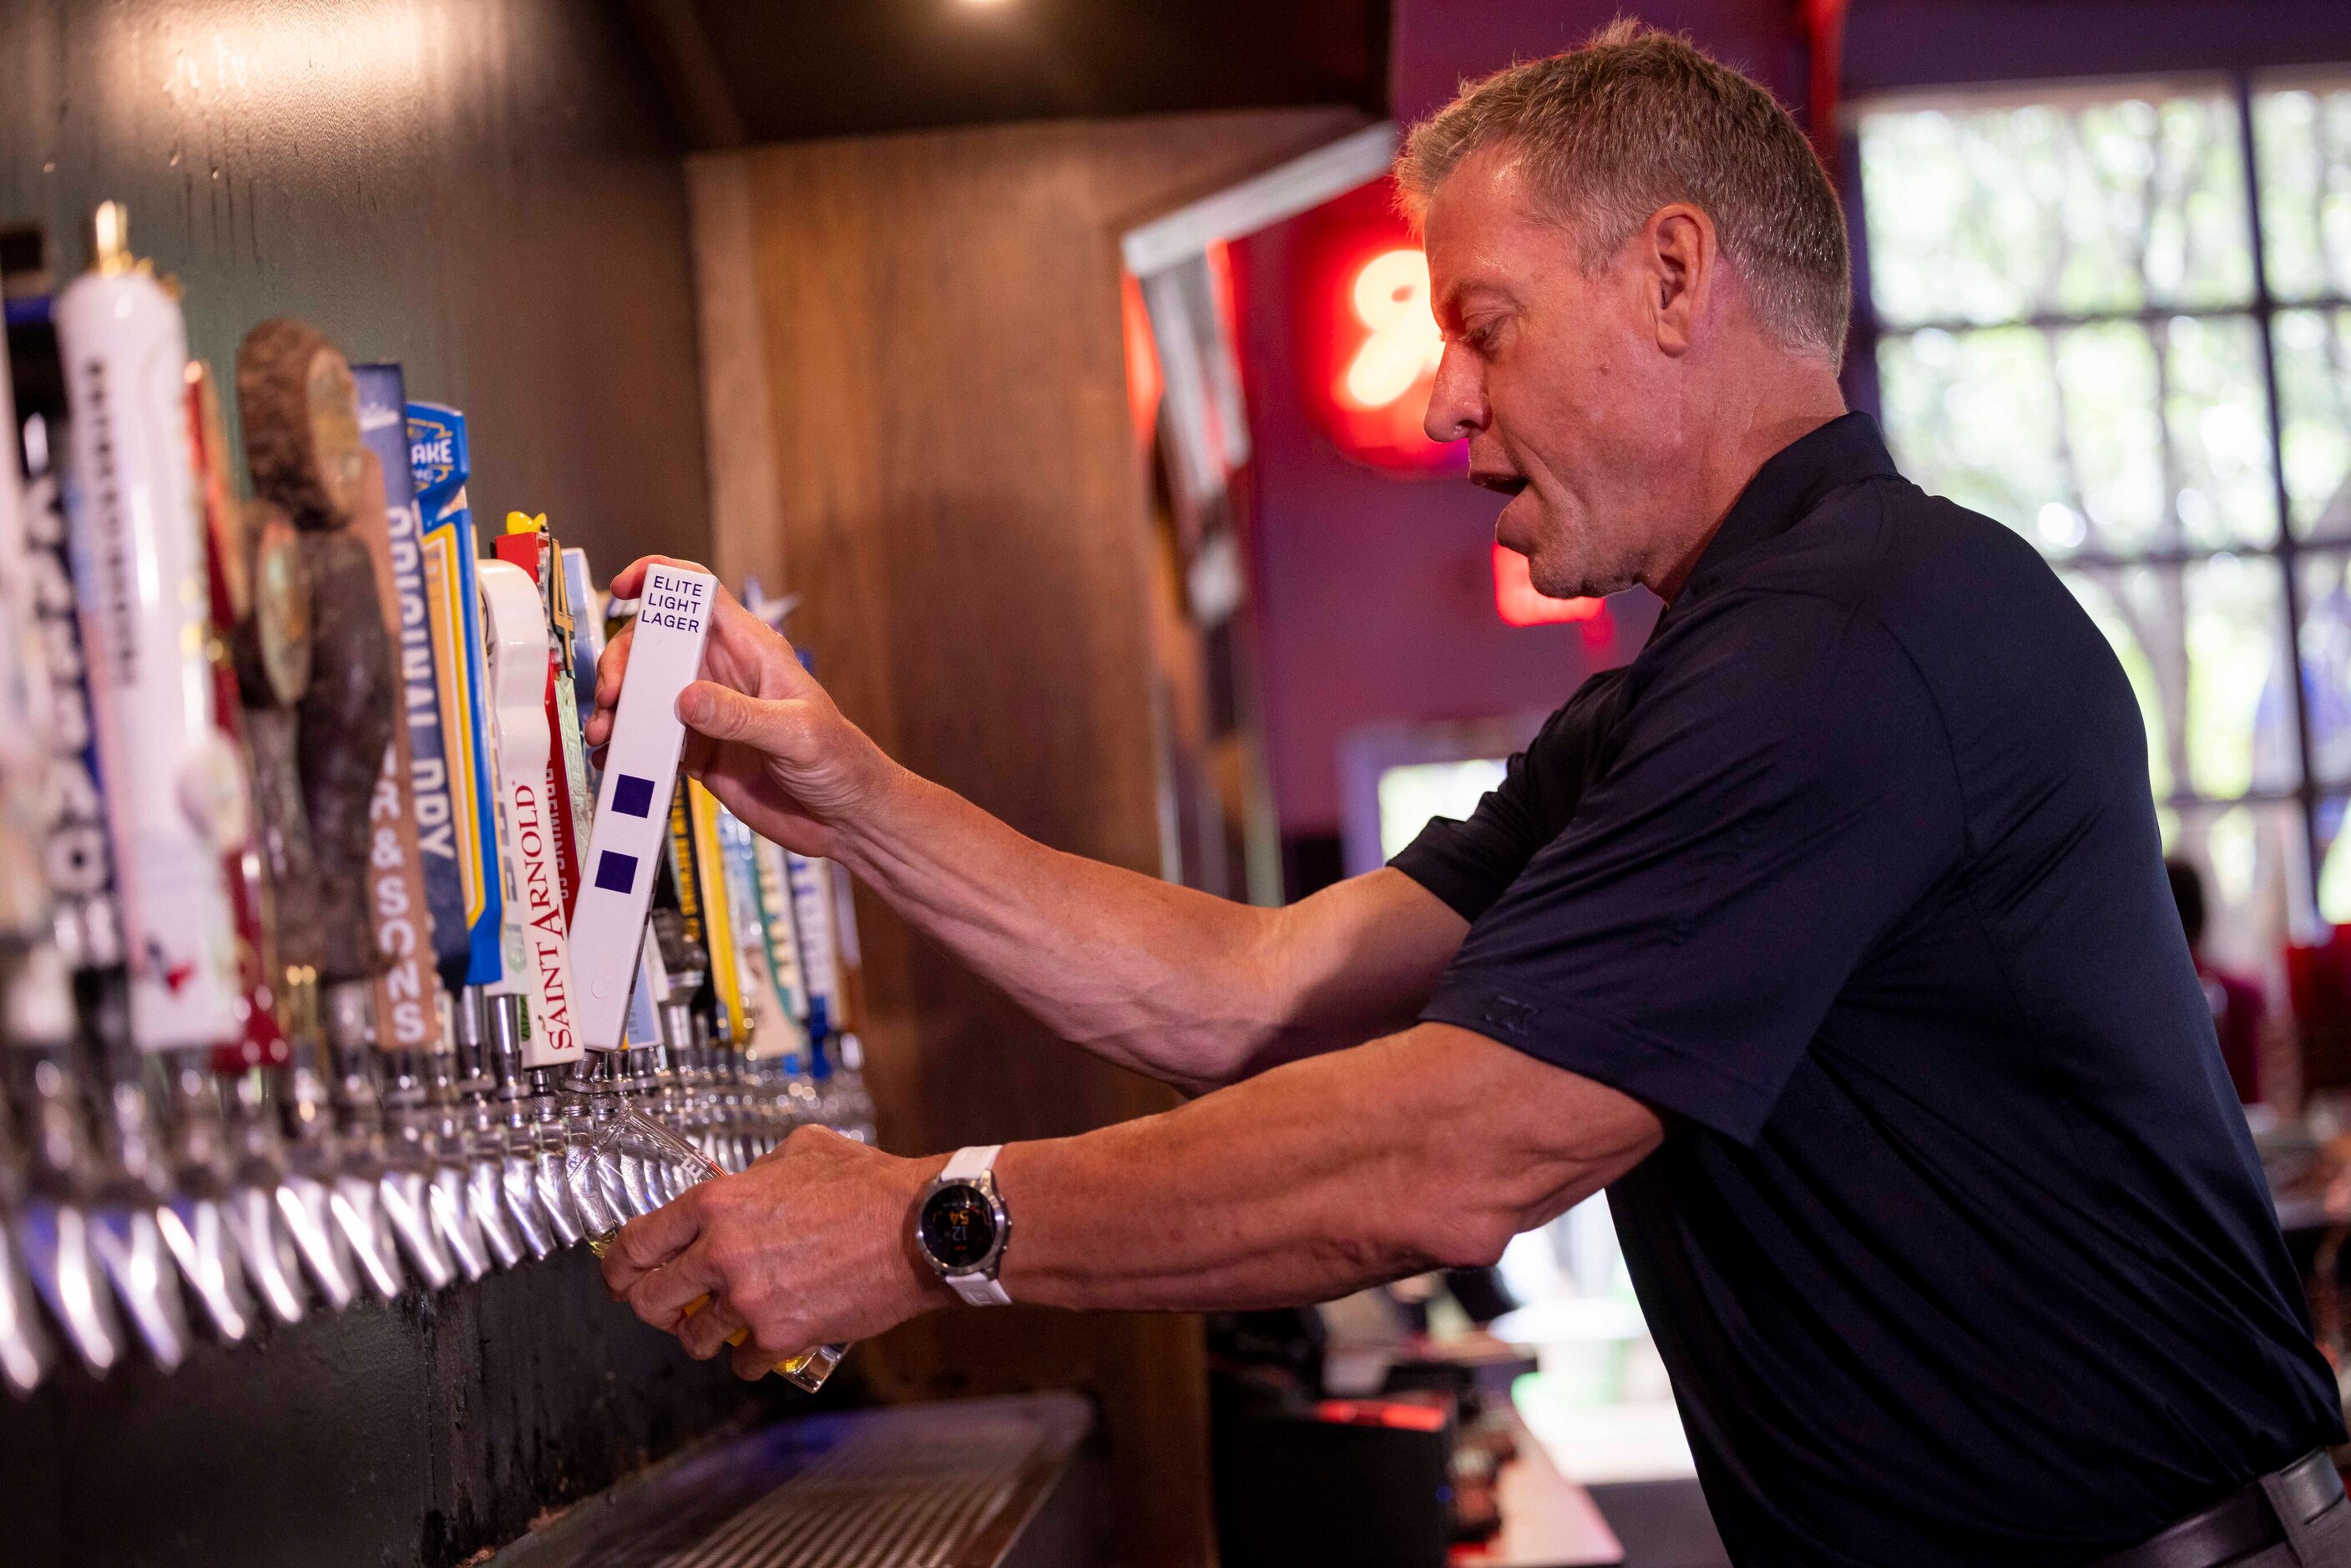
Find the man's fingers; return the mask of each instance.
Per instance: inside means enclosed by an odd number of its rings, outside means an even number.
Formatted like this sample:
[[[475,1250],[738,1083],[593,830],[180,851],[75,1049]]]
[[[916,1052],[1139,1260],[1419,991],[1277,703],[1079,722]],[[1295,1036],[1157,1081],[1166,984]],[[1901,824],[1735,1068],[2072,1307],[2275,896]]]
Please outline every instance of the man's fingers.
[[[730,1337],[743,1332],[748,1343],[747,1324],[722,1298],[713,1297],[685,1318],[675,1330],[681,1343],[696,1360],[710,1360],[727,1349]]]
[[[612,598],[624,600],[640,597],[644,571],[653,558],[640,558],[619,570],[611,580],[609,591]]]
[[[722,583],[717,588],[703,668],[716,678],[737,689],[773,697],[805,695],[820,690],[782,635],[743,606]],[[628,658],[628,645],[634,628],[633,620],[614,637],[599,661],[594,715],[589,726],[590,744],[601,744],[610,734],[608,713],[617,706]],[[698,571],[708,570],[695,563],[664,556],[647,556],[629,564],[613,578],[611,593],[618,600],[640,596],[646,568],[661,564]]]
[[[642,1276],[666,1264],[691,1245],[700,1233],[700,1218],[693,1202],[677,1200],[622,1226],[602,1260],[602,1272],[609,1289],[616,1297],[627,1294]]]
[[[778,1365],[799,1352],[778,1353],[763,1348],[755,1337],[739,1345],[732,1346],[732,1369],[737,1376],[747,1382],[755,1382],[767,1375]]]
[[[689,1305],[713,1296],[721,1281],[718,1273],[706,1266],[699,1251],[688,1251],[674,1261],[643,1274],[626,1292],[627,1303],[644,1322],[666,1332],[682,1332],[682,1321]]]
[[[744,644],[756,662],[761,641],[781,642],[780,636],[740,603],[723,582],[717,588],[711,635],[723,641],[747,640]],[[645,569],[656,563],[706,574],[711,570],[699,563],[661,555],[651,555],[633,561],[615,575],[610,587],[612,598],[633,599],[641,595]],[[788,658],[794,674],[800,674],[796,658]]]
[[[762,701],[711,681],[696,681],[687,685],[678,697],[677,715],[691,731],[716,740],[742,742],[757,751],[776,755],[783,742],[783,728],[790,720],[790,709],[785,701]]]
[[[588,745],[600,746],[609,740],[611,729],[631,653],[635,624],[632,619],[612,637],[599,658],[593,698],[593,711],[584,734]]]
[[[680,693],[676,706],[678,718],[695,735],[723,740],[747,738],[759,720],[751,699],[713,682],[699,680],[688,684]]]
[[[696,562],[664,555],[648,555],[638,559],[619,570],[612,579],[610,591],[612,597],[620,599],[633,599],[640,596],[644,570],[651,565],[664,565],[695,572],[707,573],[709,569]]]

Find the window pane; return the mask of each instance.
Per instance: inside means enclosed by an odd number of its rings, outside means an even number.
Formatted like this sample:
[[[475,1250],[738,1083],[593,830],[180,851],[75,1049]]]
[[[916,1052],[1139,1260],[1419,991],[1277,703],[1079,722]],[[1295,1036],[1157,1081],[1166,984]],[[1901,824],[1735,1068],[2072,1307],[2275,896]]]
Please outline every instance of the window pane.
[[[2351,310],[2295,310],[2280,312],[2274,322],[2286,484],[2297,528],[2305,537],[2351,539]]]
[[[2162,813],[2165,853],[2193,865],[2203,882],[2207,905],[2207,929],[2202,950],[2209,960],[2222,970],[2251,976],[2266,976],[2277,967],[2307,854],[2299,805],[2290,802],[2245,802],[2231,804],[2186,804]],[[2346,886],[2346,906],[2351,908],[2351,886]]]
[[[2304,555],[2298,565],[2302,622],[2300,643],[2311,732],[2314,778],[2327,785],[2351,782],[2351,553],[2332,550]]]
[[[2148,738],[2151,786],[2158,801],[2184,793],[2228,800],[2250,791],[2291,790],[2298,775],[2291,694],[2283,687],[2282,573],[2274,559],[2222,555],[2184,566],[2079,567],[2062,575],[2116,651],[2138,698]]]
[[[2005,522],[2051,555],[2129,556],[2158,549],[2264,547],[2275,540],[2275,512],[2260,382],[2257,329],[2248,317],[2110,322],[2064,329],[2014,327],[1951,333],[1931,329],[1880,340],[1881,390],[1888,439],[1908,475],[1923,486]]]
[[[1505,758],[1489,758],[1395,766],[1382,770],[1377,782],[1381,853],[1384,859],[1402,852],[1435,817],[1466,820],[1472,815],[1484,795],[1500,785],[1508,770]]]
[[[2167,376],[2166,411],[2175,506],[2184,543],[2201,548],[2273,544],[2277,534],[2276,500],[2260,361],[2259,327],[2250,317],[2177,318],[2150,324]]]
[[[2351,296],[2351,85],[2326,90],[2298,89],[2264,92],[2256,96],[2254,109],[2266,265],[2273,296],[2283,300]]]
[[[2135,311],[2149,306],[2223,307],[2247,301],[2252,287],[2246,204],[2235,105],[2219,94],[2150,102],[2139,99],[1993,108],[1882,110],[1864,115],[1861,135],[1862,172],[1873,298],[1880,319],[1890,325],[1956,320],[1991,323],[2045,315]]]
[[[2343,831],[2351,824],[2350,802],[2339,796],[2320,800],[2316,815],[2316,845],[2321,860],[2316,886],[2316,899],[2321,918],[2330,925],[2351,924],[2351,835]]]
[[[1935,330],[1881,340],[1878,350],[1886,433],[1904,472],[1922,487],[1983,512],[2054,552],[2080,547],[2082,526],[2068,518],[2041,517],[2043,506],[2067,497],[2069,487],[2057,448],[2058,393],[2047,335],[2032,328],[2014,328],[1952,334]],[[2140,507],[2139,521],[2151,517],[2154,507]]]

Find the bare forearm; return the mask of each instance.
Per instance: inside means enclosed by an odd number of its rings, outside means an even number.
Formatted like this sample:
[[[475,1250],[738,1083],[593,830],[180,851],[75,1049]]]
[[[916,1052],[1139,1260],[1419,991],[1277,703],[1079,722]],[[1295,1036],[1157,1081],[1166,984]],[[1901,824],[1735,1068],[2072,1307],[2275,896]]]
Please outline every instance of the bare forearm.
[[[785,640],[720,593],[700,679],[679,695],[677,712],[692,732],[685,764],[748,827],[802,852],[839,858],[905,917],[1062,1035],[1115,1061],[1192,1089],[1209,1087],[1289,1058],[1357,1042],[1399,1026],[1414,1014],[1468,928],[1461,917],[1396,872],[1374,873],[1280,912],[1240,905],[1048,849],[892,762],[808,674]],[[600,747],[610,738],[633,635],[623,630],[602,655],[587,740]],[[615,592],[642,581],[643,561],[615,576]]]
[[[1281,1067],[1176,1110],[1072,1138],[1008,1146],[996,1167],[1016,1222],[1002,1279],[1016,1301],[1087,1309],[1233,1310],[1319,1301],[1430,1268],[1490,1262],[1511,1236],[1548,1219],[1644,1157],[1663,1134],[1655,1116],[1627,1097],[1457,1029],[1425,1025],[1402,1035]]]
[[[841,836],[840,858],[907,919],[1012,997],[1056,1032],[1125,1066],[1195,1089],[1212,1087],[1277,1061],[1358,1041],[1405,1021],[1460,937],[1458,918],[1414,889],[1397,918],[1353,921],[1329,918],[1331,900],[1269,912],[1039,845],[946,789],[903,773],[890,790]]]
[[[1627,1095],[1451,1025],[1424,1024],[1400,1035],[1280,1067],[1169,1113],[1067,1139],[1007,1145],[993,1166],[1011,1222],[999,1278],[1014,1301],[1073,1309],[1213,1311],[1312,1302],[1437,1265],[1491,1261],[1512,1236],[1552,1217],[1645,1158],[1664,1136],[1658,1116]],[[693,1354],[711,1357],[737,1329],[749,1331],[735,1366],[749,1378],[809,1345],[868,1336],[954,1299],[916,1250],[910,1221],[946,1158],[904,1159],[810,1126],[745,1173],[709,1183],[625,1227],[602,1261],[606,1283],[646,1322],[678,1333]]]

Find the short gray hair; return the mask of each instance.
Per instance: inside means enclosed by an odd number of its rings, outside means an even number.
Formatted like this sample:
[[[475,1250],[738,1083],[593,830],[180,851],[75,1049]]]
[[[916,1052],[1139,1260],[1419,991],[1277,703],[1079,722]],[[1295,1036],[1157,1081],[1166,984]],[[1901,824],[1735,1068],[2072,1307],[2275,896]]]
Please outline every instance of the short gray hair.
[[[1514,65],[1466,87],[1451,103],[1412,128],[1395,169],[1404,211],[1417,225],[1438,185],[1470,154],[1499,145],[1517,151],[1552,216],[1581,232],[1583,266],[1595,269],[1661,207],[1677,201],[1696,204],[1712,218],[1723,253],[1742,278],[1762,325],[1792,349],[1841,359],[1851,311],[1850,255],[1841,207],[1821,162],[1786,110],[1762,86],[1701,52],[1685,37],[1620,18],[1574,50]]]

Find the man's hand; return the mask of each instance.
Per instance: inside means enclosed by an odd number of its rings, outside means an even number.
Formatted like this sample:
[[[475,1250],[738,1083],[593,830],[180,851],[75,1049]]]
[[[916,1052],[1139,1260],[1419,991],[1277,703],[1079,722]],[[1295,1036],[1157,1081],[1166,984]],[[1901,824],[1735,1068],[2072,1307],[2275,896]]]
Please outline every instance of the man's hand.
[[[1019,1237],[1003,1254],[1002,1287],[1021,1304],[1081,1310],[1238,1311],[1321,1301],[1429,1269],[1494,1262],[1511,1237],[1541,1225],[1646,1158],[1666,1134],[1656,1113],[1618,1091],[1449,1024],[1425,1024],[1371,1044],[1284,1065],[1176,1109],[1070,1137],[1005,1145],[993,1167]],[[742,1329],[734,1370],[749,1379],[816,1345],[866,1338],[956,1298],[914,1249],[910,1212],[946,1159],[901,1160],[812,1127],[743,1175],[716,1179],[622,1228],[602,1264],[607,1285],[649,1323],[677,1334],[691,1354],[708,1360]]]
[[[913,1251],[908,1219],[913,1204],[945,1161],[900,1159],[815,1126],[798,1129],[780,1148],[741,1174],[700,1184],[672,1203],[623,1227],[601,1265],[607,1286],[647,1323],[674,1333],[696,1359],[713,1359],[739,1329],[749,1333],[731,1356],[737,1375],[755,1381],[785,1359],[821,1344],[866,1339],[954,1297]],[[688,1304],[706,1295],[709,1305],[687,1316]]]
[[[705,678],[688,685],[678,699],[678,716],[690,730],[685,765],[729,810],[755,831],[805,855],[834,855],[839,825],[899,781],[902,771],[841,713],[779,633],[749,613],[723,585],[718,589],[703,667]],[[632,643],[633,623],[612,639],[599,662],[594,710],[584,735],[589,745],[600,747],[608,741]],[[644,568],[656,562],[704,572],[697,564],[653,555],[639,559],[616,574],[611,589],[616,598],[632,598],[642,591]]]

